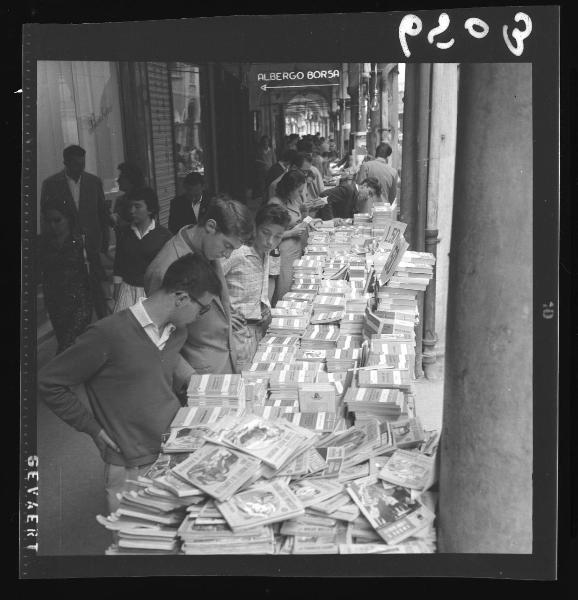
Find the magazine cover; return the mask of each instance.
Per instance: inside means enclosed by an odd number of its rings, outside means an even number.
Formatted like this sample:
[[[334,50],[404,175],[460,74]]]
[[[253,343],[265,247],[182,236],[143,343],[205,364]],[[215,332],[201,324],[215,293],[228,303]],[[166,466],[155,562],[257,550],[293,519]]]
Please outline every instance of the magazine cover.
[[[229,501],[216,504],[232,529],[237,530],[253,527],[260,524],[271,523],[285,520],[304,513],[304,507],[288,487],[277,482],[257,484],[250,489],[233,496]]]
[[[412,499],[410,490],[400,486],[389,485],[370,476],[368,479],[349,483],[346,489],[363,514],[383,540],[389,544],[395,544],[415,534],[429,524],[435,518],[434,514],[416,499]]]
[[[225,500],[231,496],[259,469],[259,461],[231,449],[211,444],[207,444],[173,469],[173,473],[185,481],[197,487],[211,496],[218,500]]]

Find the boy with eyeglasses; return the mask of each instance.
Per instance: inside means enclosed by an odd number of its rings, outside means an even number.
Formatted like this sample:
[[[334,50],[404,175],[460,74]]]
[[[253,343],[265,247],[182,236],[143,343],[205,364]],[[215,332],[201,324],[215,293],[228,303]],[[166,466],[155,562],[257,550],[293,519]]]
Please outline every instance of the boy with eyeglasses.
[[[110,512],[115,511],[119,503],[116,494],[127,489],[127,480],[137,479],[158,457],[162,438],[181,405],[175,393],[184,390],[194,371],[182,357],[180,351],[187,338],[187,326],[211,309],[211,304],[221,291],[221,284],[215,272],[204,258],[190,254],[172,263],[166,272],[159,288],[147,298],[142,298],[133,306],[94,323],[70,347],[47,364],[39,374],[39,393],[50,409],[72,427],[91,436],[99,449],[105,464],[105,486]],[[79,385],[84,385],[92,411],[87,408],[78,395]]]

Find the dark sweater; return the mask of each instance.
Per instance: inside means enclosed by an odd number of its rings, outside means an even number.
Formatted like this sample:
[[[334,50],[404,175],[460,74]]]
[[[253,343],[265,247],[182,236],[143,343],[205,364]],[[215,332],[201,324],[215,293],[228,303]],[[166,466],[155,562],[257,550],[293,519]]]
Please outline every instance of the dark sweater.
[[[122,227],[118,233],[114,264],[114,275],[121,276],[126,283],[133,286],[144,287],[144,275],[148,266],[172,235],[167,229],[157,224],[155,228],[140,240],[129,225]]]
[[[96,322],[69,348],[49,362],[39,373],[39,391],[46,404],[61,418],[71,426],[94,437],[102,428],[122,450],[120,455],[107,446],[102,458],[106,463],[131,467],[149,464],[157,458],[160,448],[162,434],[167,432],[180,404],[173,391],[173,380],[181,387],[194,372],[179,354],[187,335],[186,328],[174,330],[161,352],[152,342],[129,308]],[[73,390],[73,387],[84,382],[94,417]]]
[[[322,220],[329,220],[335,218],[352,218],[355,212],[358,198],[358,193],[355,185],[347,183],[343,183],[335,187],[321,193],[322,198],[326,196],[328,200],[328,204],[321,208],[317,214]]]

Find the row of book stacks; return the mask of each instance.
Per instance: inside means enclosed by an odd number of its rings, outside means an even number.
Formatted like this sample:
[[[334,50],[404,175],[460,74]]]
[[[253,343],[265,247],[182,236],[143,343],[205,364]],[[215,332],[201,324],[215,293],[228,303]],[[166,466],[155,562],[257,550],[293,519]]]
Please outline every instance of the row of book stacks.
[[[188,386],[187,405],[178,411],[163,441],[162,452],[150,469],[120,499],[120,507],[114,514],[96,519],[115,534],[107,554],[301,554],[434,553],[436,546],[436,466],[439,431],[425,431],[414,408],[415,328],[418,320],[417,297],[433,276],[434,258],[431,254],[407,251],[403,223],[380,218],[377,230],[369,215],[357,215],[352,224],[333,227],[331,221],[310,234],[304,256],[295,262],[292,289],[273,307],[270,328],[261,341],[251,366],[241,374],[193,375]]]

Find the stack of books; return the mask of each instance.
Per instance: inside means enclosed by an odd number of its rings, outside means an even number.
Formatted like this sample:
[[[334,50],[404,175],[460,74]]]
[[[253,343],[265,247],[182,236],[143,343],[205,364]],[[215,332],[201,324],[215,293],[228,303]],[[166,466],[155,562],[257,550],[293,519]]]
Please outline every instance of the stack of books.
[[[370,418],[375,418],[381,422],[386,421],[396,421],[406,410],[405,394],[400,389],[386,389],[359,387],[350,387],[345,394],[344,401],[348,414],[352,415],[356,424]]]
[[[410,374],[409,369],[400,369],[377,367],[373,368],[367,367],[362,367],[357,372],[357,381],[359,387],[370,388],[392,388],[406,390],[411,390],[412,380]]]
[[[253,358],[253,363],[262,362],[280,362],[286,364],[291,363],[294,359],[299,350],[297,346],[288,346],[284,345],[276,346],[270,346],[259,347]]]
[[[435,459],[440,436],[438,431],[424,431],[416,414],[411,386],[415,347],[414,322],[417,290],[376,285],[374,303],[366,289],[373,273],[376,246],[390,253],[393,242],[371,242],[371,220],[357,215],[358,224],[310,234],[309,247],[323,247],[323,254],[308,254],[298,265],[293,289],[277,304],[269,332],[260,342],[252,363],[241,375],[193,376],[189,386],[189,405],[179,410],[162,442],[162,455],[122,497],[120,511],[98,521],[119,535],[106,554],[295,554],[428,553],[436,550],[431,487],[435,481]],[[426,275],[422,258],[412,261],[413,274]],[[372,224],[380,231],[382,216],[379,209]],[[401,260],[401,270],[410,268]]]
[[[288,335],[301,336],[305,330],[308,324],[308,320],[307,317],[273,317],[269,326],[268,333],[275,336],[281,336]]]
[[[336,346],[337,349],[348,349],[361,348],[364,339],[360,336],[356,336],[345,334],[339,336]]]
[[[340,334],[342,335],[361,336],[363,331],[364,319],[364,312],[346,312],[341,319],[340,324]]]
[[[282,301],[295,301],[304,302],[308,304],[312,304],[313,300],[316,295],[316,292],[308,293],[310,292],[295,292],[289,291],[283,296]]]
[[[339,337],[339,327],[332,324],[323,324],[319,325],[309,325],[303,334],[301,341],[301,348],[306,349],[326,349],[324,350],[335,348]]]
[[[269,347],[279,349],[286,347],[293,347],[298,348],[300,344],[300,338],[295,335],[276,335],[268,333],[259,341],[258,349],[264,349]]]
[[[240,375],[230,374],[206,374],[202,375],[193,375],[190,380],[187,390],[187,406],[202,406],[231,407],[242,408],[245,402],[244,383]]]
[[[344,316],[344,311],[331,311],[315,310],[309,320],[310,325],[327,324],[331,324],[340,325],[341,321]]]
[[[355,213],[353,216],[353,224],[356,225],[370,225],[372,221],[371,216],[369,213]]]
[[[433,267],[435,263],[435,258],[433,254],[429,253],[408,251],[406,250],[401,258],[393,275],[387,284],[389,288],[398,289],[403,289],[419,291],[425,291],[429,282],[433,277]]]
[[[339,310],[344,311],[345,309],[345,299],[343,295],[317,295],[313,301],[313,311],[335,311]]]
[[[330,280],[326,271],[324,271],[324,278],[321,282],[319,288],[319,295],[328,296],[344,296],[350,292],[350,286],[348,282],[342,279]],[[340,268],[348,266],[346,264],[342,264]]]
[[[361,348],[337,348],[335,349],[327,350],[326,367],[328,373],[348,371],[347,370],[354,368],[356,363],[361,359],[362,352]]]
[[[223,554],[228,555],[243,554],[274,554],[274,536],[272,527],[268,525],[257,526],[240,532],[233,531],[222,516],[220,511],[214,507],[220,518],[197,517],[193,514],[189,515],[180,526],[178,532],[179,537],[182,541],[182,553],[186,555],[218,555]]]

